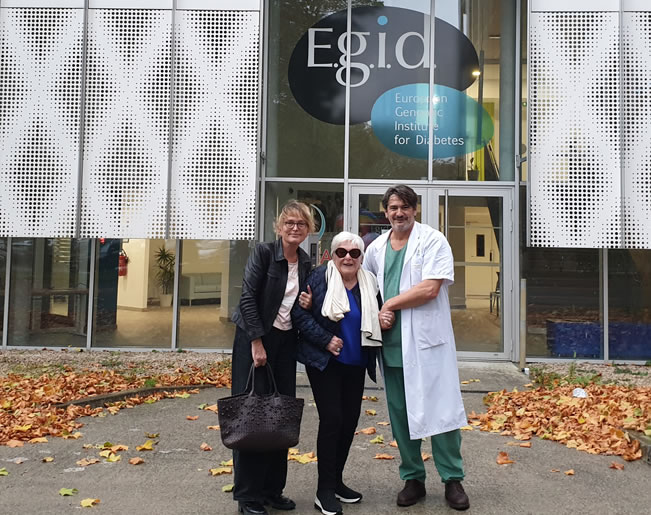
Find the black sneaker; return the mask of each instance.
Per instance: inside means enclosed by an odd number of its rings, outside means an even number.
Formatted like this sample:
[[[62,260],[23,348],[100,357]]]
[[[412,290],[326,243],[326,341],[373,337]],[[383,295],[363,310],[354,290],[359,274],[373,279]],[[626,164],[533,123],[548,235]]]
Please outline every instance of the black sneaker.
[[[360,502],[363,497],[362,494],[350,488],[341,482],[335,489],[335,495],[338,500],[344,503],[350,504]]]
[[[330,491],[317,491],[315,498],[315,503],[314,505],[316,509],[320,510],[323,515],[343,515],[343,510],[341,504],[337,499],[334,491],[328,490]]]

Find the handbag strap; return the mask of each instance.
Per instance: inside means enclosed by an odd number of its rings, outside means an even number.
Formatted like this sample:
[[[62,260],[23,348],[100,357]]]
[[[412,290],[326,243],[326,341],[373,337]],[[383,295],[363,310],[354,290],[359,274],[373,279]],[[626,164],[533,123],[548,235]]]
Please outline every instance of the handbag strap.
[[[244,393],[248,392],[249,396],[253,395],[255,391],[255,365],[256,364],[252,363],[247,381],[246,387]],[[276,382],[270,364],[268,363],[264,366],[266,370],[272,386],[272,392],[271,392],[274,396],[278,396],[279,394]],[[252,386],[251,387],[249,392],[249,385]]]

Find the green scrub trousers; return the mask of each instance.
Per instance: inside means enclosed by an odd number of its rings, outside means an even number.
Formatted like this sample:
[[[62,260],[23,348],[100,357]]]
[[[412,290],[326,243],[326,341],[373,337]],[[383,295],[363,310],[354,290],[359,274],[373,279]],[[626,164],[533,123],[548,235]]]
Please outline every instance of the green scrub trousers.
[[[401,480],[417,479],[423,482],[426,477],[425,467],[421,454],[421,447],[422,439],[410,440],[405,395],[405,389],[403,371],[402,367],[390,367],[385,365],[384,370],[385,385],[391,424],[394,436],[397,442],[402,461],[399,468]],[[463,464],[460,450],[461,446],[461,431],[458,429],[431,436],[433,458],[442,482],[457,480],[462,481],[464,477]]]

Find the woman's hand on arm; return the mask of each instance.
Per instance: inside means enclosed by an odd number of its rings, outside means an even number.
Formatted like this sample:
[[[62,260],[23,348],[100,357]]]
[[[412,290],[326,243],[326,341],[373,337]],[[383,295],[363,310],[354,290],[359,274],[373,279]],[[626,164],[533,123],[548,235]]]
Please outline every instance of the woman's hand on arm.
[[[267,361],[267,356],[266,351],[263,345],[261,337],[256,339],[252,340],[251,345],[252,356],[255,367],[265,366]]]
[[[326,348],[329,352],[335,356],[339,356],[340,353],[343,346],[343,340],[337,336],[333,336],[329,343],[327,344]]]
[[[299,299],[299,306],[306,310],[310,310],[312,306],[312,291],[310,286],[308,283],[307,288],[307,292],[301,292]]]

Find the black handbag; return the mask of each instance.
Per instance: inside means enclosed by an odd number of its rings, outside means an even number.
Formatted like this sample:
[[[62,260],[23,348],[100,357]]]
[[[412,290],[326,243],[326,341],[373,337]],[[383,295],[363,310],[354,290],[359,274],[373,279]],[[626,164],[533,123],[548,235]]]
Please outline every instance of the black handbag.
[[[259,394],[255,392],[255,367],[252,363],[244,393],[224,398],[217,401],[221,436],[223,444],[228,448],[237,450],[253,452],[262,452],[285,449],[294,446],[298,443],[304,403],[303,399],[288,396],[279,393],[269,363],[265,366],[273,391],[267,394]]]

